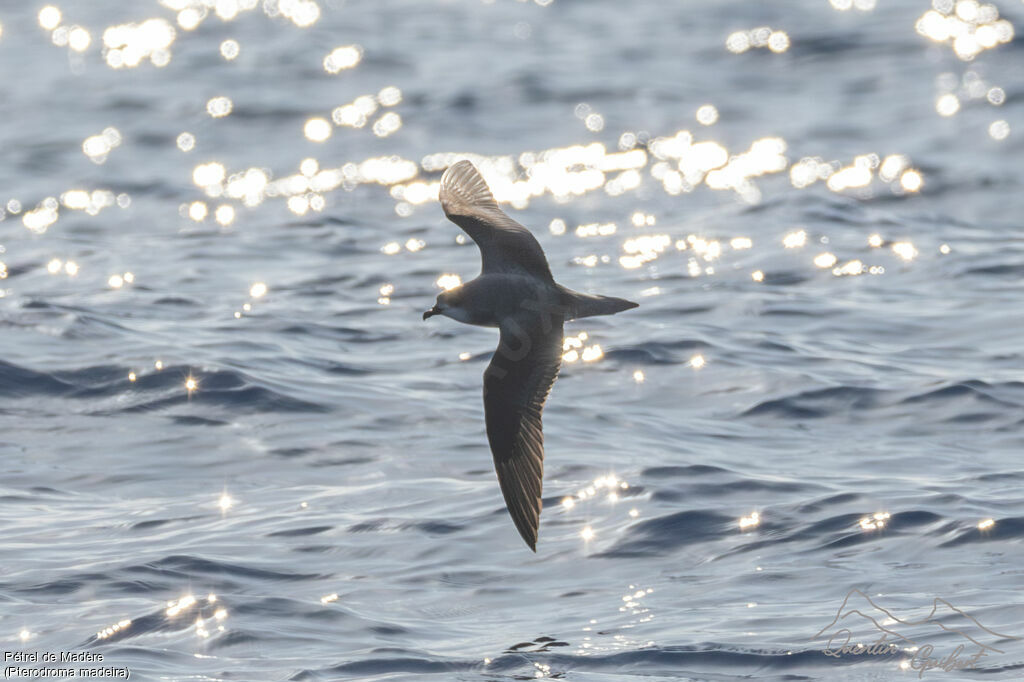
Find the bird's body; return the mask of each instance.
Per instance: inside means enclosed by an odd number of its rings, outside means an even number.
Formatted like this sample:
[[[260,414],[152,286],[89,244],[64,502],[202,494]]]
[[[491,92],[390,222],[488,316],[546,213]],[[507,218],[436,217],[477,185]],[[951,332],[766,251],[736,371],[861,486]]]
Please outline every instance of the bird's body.
[[[479,276],[438,296],[436,305],[424,314],[424,319],[440,314],[467,324],[500,328],[500,342],[484,375],[484,401],[487,432],[502,492],[515,525],[528,545],[535,551],[540,514],[544,456],[541,411],[561,364],[564,322],[581,317],[612,314],[638,305],[623,299],[582,294],[555,283],[540,244],[527,229],[501,211],[482,177],[469,161],[459,161],[446,171],[441,182],[440,201],[447,216],[469,234],[481,250],[482,270]]]
[[[559,301],[555,288],[533,277],[511,273],[483,274],[461,285],[462,297],[458,306],[453,306],[445,310],[441,314],[464,323],[479,326],[500,327],[501,320],[520,311],[522,307],[522,301],[532,300],[555,306]]]

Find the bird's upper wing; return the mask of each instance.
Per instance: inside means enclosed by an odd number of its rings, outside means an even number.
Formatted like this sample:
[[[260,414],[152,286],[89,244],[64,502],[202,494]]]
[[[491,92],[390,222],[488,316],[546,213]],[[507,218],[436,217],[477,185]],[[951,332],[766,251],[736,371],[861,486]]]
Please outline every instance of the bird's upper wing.
[[[562,356],[563,328],[562,318],[533,311],[525,311],[502,322],[500,342],[484,375],[484,401],[487,432],[501,489],[510,514],[521,535],[532,550],[536,550],[541,503],[544,452],[541,414],[545,401],[558,373]]]
[[[470,161],[462,160],[449,167],[442,177],[439,196],[443,208],[447,217],[462,228],[478,245],[482,258],[482,270],[483,274],[521,272],[541,277],[546,281],[554,281],[542,248],[528,229],[511,218],[500,209],[485,181]]]

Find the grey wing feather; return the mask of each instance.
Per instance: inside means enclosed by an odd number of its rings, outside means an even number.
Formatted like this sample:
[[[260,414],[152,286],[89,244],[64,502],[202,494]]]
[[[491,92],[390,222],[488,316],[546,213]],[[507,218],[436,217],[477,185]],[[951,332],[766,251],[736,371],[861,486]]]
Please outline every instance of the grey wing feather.
[[[502,326],[500,343],[484,375],[484,398],[487,432],[501,489],[511,517],[524,540],[535,552],[542,502],[543,457],[542,409],[559,370],[562,352],[563,327],[561,319],[530,313],[506,320]]]
[[[442,177],[439,197],[446,216],[465,231],[479,247],[482,259],[482,270],[485,274],[497,272],[521,272],[538,276],[547,281],[554,281],[542,248],[528,229],[511,218],[500,209],[485,181],[472,163],[467,160],[462,160],[449,167]]]

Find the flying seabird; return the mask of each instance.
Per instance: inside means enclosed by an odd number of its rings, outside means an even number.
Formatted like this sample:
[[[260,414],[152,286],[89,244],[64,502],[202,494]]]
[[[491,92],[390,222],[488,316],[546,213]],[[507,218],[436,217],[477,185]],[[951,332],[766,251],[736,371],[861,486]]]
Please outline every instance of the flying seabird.
[[[535,553],[542,500],[543,457],[542,408],[559,371],[563,348],[563,323],[577,318],[612,314],[637,307],[637,303],[618,298],[578,293],[555,282],[540,244],[528,229],[501,211],[484,179],[470,161],[463,160],[449,167],[442,177],[439,196],[445,215],[467,233],[479,247],[482,260],[481,274],[474,279],[438,294],[435,306],[423,314],[423,320],[440,314],[463,323],[500,328],[500,342],[484,374],[483,392],[486,428],[500,487],[517,530]]]

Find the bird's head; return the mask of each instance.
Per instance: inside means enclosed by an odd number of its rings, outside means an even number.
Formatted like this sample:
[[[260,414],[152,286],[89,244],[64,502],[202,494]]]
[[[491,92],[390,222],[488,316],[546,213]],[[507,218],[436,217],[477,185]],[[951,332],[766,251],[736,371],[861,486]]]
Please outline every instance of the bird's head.
[[[426,320],[435,315],[445,315],[451,317],[453,312],[462,308],[463,286],[458,286],[441,292],[437,297],[435,305],[430,310],[423,312],[423,319]]]

